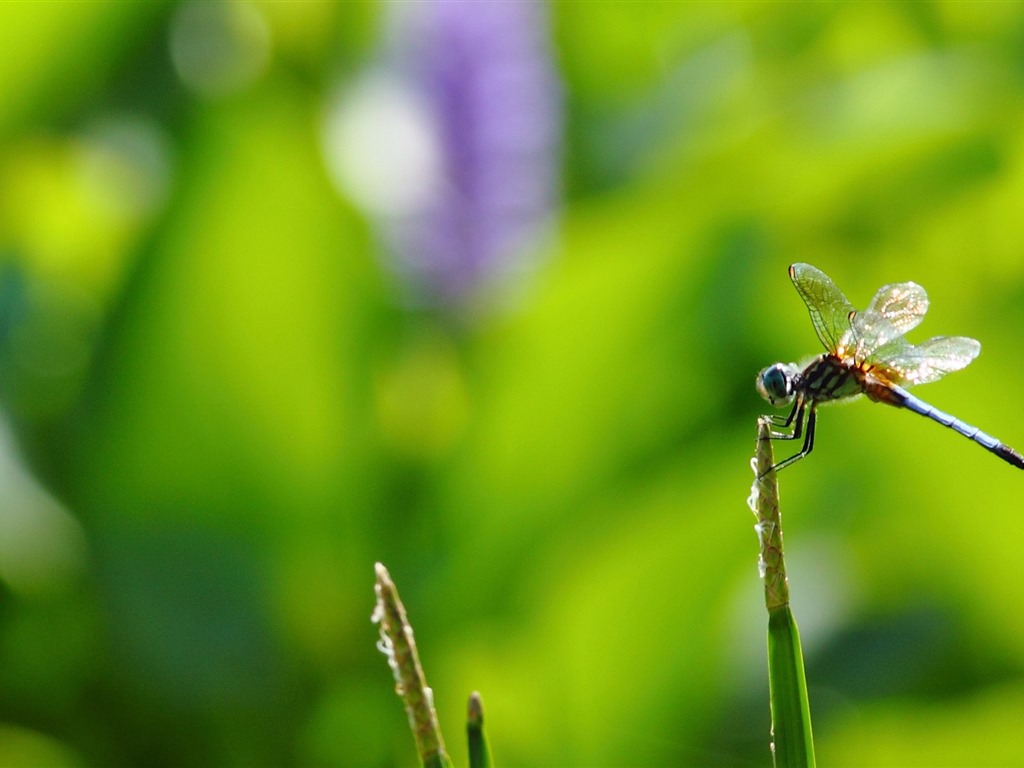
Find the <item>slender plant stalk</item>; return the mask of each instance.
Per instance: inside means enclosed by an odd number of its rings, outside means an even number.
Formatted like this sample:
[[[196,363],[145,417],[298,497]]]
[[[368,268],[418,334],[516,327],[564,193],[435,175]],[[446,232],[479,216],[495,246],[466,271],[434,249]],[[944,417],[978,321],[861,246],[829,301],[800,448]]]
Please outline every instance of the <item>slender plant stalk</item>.
[[[764,581],[766,607],[768,612],[768,657],[774,764],[780,768],[812,768],[815,764],[810,714],[801,646],[796,622],[789,605],[789,587],[785,567],[777,477],[773,469],[760,476],[761,470],[774,465],[770,422],[761,418],[758,422],[758,439],[754,467],[756,476],[749,501],[757,519],[756,529],[760,541],[759,570]]]
[[[483,725],[483,710],[481,698],[478,692],[473,692],[469,698],[467,716],[467,732],[469,755],[469,768],[491,768],[492,762],[489,747]]]
[[[382,564],[377,562],[375,590],[377,601],[373,614],[373,622],[380,622],[381,638],[378,646],[387,657],[396,682],[396,691],[403,701],[422,765],[428,768],[451,768],[451,762],[447,754],[434,707],[432,690],[426,685],[425,677],[419,660],[412,629],[405,610],[387,570]]]

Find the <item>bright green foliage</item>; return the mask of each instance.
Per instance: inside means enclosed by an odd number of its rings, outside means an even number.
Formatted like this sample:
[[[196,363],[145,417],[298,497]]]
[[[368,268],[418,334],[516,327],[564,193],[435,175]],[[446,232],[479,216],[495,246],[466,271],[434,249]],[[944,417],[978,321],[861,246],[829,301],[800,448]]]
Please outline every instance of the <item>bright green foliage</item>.
[[[746,766],[766,763],[764,631],[745,495],[751,424],[766,409],[752,383],[762,366],[818,353],[818,342],[785,271],[796,260],[819,265],[861,306],[881,284],[912,279],[927,288],[933,307],[911,341],[942,334],[977,337],[984,349],[972,366],[918,394],[1021,449],[1021,329],[1024,325],[1024,67],[1021,4],[976,2],[552,2],[552,44],[565,111],[564,193],[549,239],[530,244],[533,268],[506,300],[452,313],[407,304],[373,216],[333,182],[322,143],[327,104],[387,54],[387,8],[427,3],[228,2],[262,46],[242,87],[213,94],[183,80],[168,51],[182,3],[0,3],[0,645],[0,765],[412,766],[416,752],[368,619],[368,573],[376,560],[400,574],[442,724],[463,723],[468,691],[486,693],[489,735],[502,764],[521,766]],[[823,765],[1024,765],[1024,742],[1010,717],[1024,700],[1024,581],[1019,578],[1021,478],[1007,466],[927,420],[866,401],[820,411],[814,456],[785,471],[788,565],[815,707],[815,750]],[[448,744],[454,764],[469,764],[461,737]]]

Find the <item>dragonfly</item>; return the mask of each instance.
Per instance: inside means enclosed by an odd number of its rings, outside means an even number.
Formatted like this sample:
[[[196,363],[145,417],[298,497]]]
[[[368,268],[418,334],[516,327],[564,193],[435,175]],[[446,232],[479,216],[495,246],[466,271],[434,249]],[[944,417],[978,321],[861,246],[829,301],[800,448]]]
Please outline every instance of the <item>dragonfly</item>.
[[[967,366],[980,353],[981,345],[975,339],[957,336],[937,336],[914,346],[903,337],[920,323],[930,305],[924,288],[910,281],[880,287],[867,309],[857,312],[829,276],[809,264],[797,263],[789,267],[790,278],[809,311],[812,324],[826,351],[805,365],[777,363],[761,371],[756,382],[759,393],[775,407],[792,406],[788,416],[770,415],[773,439],[797,440],[804,437],[801,451],[763,471],[761,476],[772,470],[778,471],[807,456],[813,450],[817,410],[819,405],[866,395],[870,400],[913,411],[955,431],[1018,468],[1024,469],[1024,456],[992,436],[932,406],[907,391],[907,387],[932,382]]]

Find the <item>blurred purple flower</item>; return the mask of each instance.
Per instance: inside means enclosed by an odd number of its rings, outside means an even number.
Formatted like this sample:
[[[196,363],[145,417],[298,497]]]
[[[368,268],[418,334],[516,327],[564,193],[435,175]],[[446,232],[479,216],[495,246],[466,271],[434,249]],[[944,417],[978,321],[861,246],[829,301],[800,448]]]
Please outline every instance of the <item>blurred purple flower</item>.
[[[420,3],[394,4],[390,60],[428,115],[436,155],[436,176],[417,207],[385,222],[385,238],[420,302],[458,305],[483,288],[491,287],[526,268],[529,249],[552,219],[559,195],[560,175],[561,88],[554,67],[545,5],[521,0],[492,0],[483,3],[446,0],[428,0]]]

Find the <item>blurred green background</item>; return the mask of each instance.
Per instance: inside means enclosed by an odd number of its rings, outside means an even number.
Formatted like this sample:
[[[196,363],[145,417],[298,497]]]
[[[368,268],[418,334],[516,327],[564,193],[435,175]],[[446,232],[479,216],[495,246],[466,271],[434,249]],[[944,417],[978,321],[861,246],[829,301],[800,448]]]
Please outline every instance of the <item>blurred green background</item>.
[[[769,765],[765,622],[749,493],[756,416],[767,409],[752,386],[759,368],[821,351],[785,268],[802,260],[824,269],[859,307],[884,283],[914,279],[928,289],[934,308],[911,340],[951,333],[980,338],[984,352],[970,368],[918,394],[1022,449],[1024,278],[1024,6],[1017,3],[574,2],[451,4],[403,3],[0,3],[0,766],[409,766],[417,758],[371,618],[374,561],[386,563],[408,607],[452,755],[464,765],[463,710],[470,690],[482,691],[495,756],[502,766]],[[1024,766],[1024,599],[1021,476],[996,458],[927,420],[861,401],[821,413],[815,454],[781,475],[793,607],[802,629],[819,761],[825,766]]]

